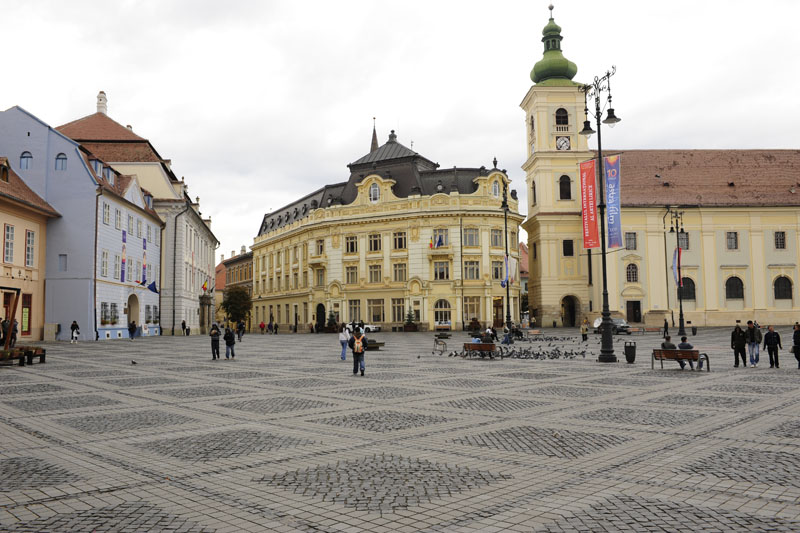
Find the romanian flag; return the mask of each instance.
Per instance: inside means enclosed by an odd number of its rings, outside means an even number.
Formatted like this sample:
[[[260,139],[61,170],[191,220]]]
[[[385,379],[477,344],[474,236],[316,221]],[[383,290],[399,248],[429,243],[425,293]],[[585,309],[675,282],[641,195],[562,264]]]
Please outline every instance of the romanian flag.
[[[208,285],[207,281],[206,280],[202,286],[203,291],[207,291]]]
[[[429,244],[429,246],[432,250],[434,246],[434,244],[433,237],[431,237]]]

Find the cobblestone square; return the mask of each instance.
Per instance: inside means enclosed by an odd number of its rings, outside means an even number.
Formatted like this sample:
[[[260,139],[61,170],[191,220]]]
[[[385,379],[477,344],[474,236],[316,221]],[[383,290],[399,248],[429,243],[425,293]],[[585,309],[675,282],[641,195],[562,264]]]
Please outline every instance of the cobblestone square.
[[[657,335],[623,337],[638,343],[636,364],[617,363],[599,364],[593,335],[586,358],[564,360],[483,360],[431,355],[431,333],[376,333],[384,348],[366,353],[366,376],[352,375],[352,360],[341,361],[335,335],[245,336],[235,359],[212,361],[207,337],[152,337],[135,342],[57,343],[47,345],[46,365],[0,366],[0,531],[299,531],[303,532],[490,531],[799,531],[800,522],[800,372],[785,355],[783,368],[733,368],[728,329],[701,330],[692,343],[711,354],[712,372],[691,372],[672,365],[651,370],[649,352],[662,341]],[[456,347],[469,337],[456,331],[449,343]],[[558,330],[556,335],[577,337],[576,331]]]

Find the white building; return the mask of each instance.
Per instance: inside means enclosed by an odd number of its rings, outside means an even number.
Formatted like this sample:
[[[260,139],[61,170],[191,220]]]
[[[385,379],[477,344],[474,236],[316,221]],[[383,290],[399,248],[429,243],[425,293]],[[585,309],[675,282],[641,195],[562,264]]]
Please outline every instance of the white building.
[[[202,218],[198,196],[194,201],[189,197],[187,184],[173,173],[170,160],[162,158],[148,140],[134,133],[131,126],[123,126],[107,116],[107,101],[105,93],[101,91],[97,99],[97,112],[59,127],[61,133],[80,142],[124,174],[135,175],[141,185],[153,194],[153,207],[164,222],[162,241],[160,283],[162,307],[160,311],[163,334],[180,334],[182,320],[194,331],[204,332],[213,319],[214,253],[219,243],[210,228],[210,218]]]

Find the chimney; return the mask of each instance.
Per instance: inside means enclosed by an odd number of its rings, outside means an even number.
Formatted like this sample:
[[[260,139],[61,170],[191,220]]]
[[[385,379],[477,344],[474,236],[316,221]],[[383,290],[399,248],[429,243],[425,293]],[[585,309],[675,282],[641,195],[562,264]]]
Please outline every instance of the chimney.
[[[235,254],[235,250],[232,250],[231,255],[231,257],[235,257],[236,253]]]
[[[100,91],[97,96],[97,112],[102,114],[107,115],[107,99],[106,95],[104,91]]]
[[[220,262],[223,262],[224,260],[224,253],[222,254],[220,254]]]
[[[241,248],[241,254],[245,254],[246,252],[246,247],[243,245]]]
[[[126,126],[129,131],[133,131],[132,128],[133,127],[130,124],[126,125]]]

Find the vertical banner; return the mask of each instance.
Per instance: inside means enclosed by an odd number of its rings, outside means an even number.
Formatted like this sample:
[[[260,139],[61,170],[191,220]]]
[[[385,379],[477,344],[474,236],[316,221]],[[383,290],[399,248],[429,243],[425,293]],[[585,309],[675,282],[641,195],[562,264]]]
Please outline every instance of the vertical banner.
[[[622,237],[620,201],[620,156],[604,157],[604,167],[606,178],[606,200],[608,231],[608,248],[622,248]]]
[[[676,247],[673,254],[673,259],[672,268],[676,286],[682,287],[682,280],[679,275],[681,262],[681,247]]]
[[[583,247],[586,249],[599,247],[598,225],[597,214],[595,160],[591,160],[580,163],[581,208],[582,212],[583,242]]]
[[[122,245],[121,262],[120,281],[123,282],[125,281],[126,265],[126,241],[127,235],[126,230],[122,230]]]

